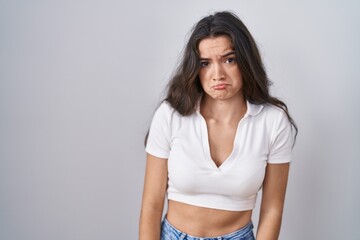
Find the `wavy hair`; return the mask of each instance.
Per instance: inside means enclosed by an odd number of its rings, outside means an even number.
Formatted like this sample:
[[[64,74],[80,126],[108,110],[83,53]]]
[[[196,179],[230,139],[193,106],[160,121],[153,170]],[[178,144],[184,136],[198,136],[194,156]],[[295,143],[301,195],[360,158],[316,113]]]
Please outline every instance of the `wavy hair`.
[[[193,27],[188,41],[183,51],[183,55],[179,65],[169,82],[165,101],[169,102],[172,107],[184,116],[192,114],[196,111],[196,107],[204,91],[201,86],[198,74],[200,69],[200,57],[198,47],[201,40],[211,37],[226,36],[231,40],[235,53],[235,58],[242,75],[243,81],[243,93],[245,97],[250,103],[257,104],[271,104],[280,108],[284,111],[295,130],[294,141],[297,137],[298,129],[294,121],[291,117],[285,103],[277,98],[271,96],[269,92],[269,87],[272,83],[268,78],[258,49],[255,41],[245,25],[236,15],[230,12],[225,11],[223,12],[217,12],[202,19]]]

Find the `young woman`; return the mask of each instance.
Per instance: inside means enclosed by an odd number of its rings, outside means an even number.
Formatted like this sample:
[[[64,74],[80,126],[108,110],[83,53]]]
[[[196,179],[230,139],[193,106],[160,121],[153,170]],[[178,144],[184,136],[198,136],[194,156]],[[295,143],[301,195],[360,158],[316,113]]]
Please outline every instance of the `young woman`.
[[[289,114],[285,103],[269,94],[269,82],[256,43],[242,21],[234,14],[227,12],[219,12],[201,19],[195,26],[184,51],[182,62],[169,83],[167,96],[154,115],[146,143],[147,163],[140,221],[140,240],[211,239],[254,239],[251,217],[258,191],[262,188],[262,199],[257,236],[258,240],[273,240],[278,239],[280,228],[292,149],[297,132],[297,128]],[[168,202],[166,217],[162,220],[164,201],[166,195]]]

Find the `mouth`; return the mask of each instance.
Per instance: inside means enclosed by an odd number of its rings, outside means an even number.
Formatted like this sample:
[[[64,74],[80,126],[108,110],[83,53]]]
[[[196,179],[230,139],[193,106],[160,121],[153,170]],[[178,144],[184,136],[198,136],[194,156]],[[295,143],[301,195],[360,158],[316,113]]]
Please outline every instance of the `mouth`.
[[[226,88],[228,84],[216,84],[218,85],[214,85],[212,88],[216,90],[222,90],[226,89]]]

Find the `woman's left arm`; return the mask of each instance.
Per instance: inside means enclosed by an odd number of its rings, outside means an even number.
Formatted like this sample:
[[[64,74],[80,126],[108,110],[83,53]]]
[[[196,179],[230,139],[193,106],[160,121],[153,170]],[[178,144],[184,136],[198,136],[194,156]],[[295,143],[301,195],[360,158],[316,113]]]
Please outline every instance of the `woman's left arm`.
[[[286,188],[288,179],[289,167],[290,163],[283,163],[279,164],[267,164],[265,176],[263,184],[262,197],[259,222],[257,234],[257,240],[277,240],[280,232],[281,223],[285,198]]]

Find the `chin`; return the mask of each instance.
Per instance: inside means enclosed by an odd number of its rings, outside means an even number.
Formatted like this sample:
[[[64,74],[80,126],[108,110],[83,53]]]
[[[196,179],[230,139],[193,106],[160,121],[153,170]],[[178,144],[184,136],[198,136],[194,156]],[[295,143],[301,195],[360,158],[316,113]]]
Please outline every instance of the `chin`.
[[[228,96],[213,96],[212,98],[216,100],[226,100],[232,98]]]

